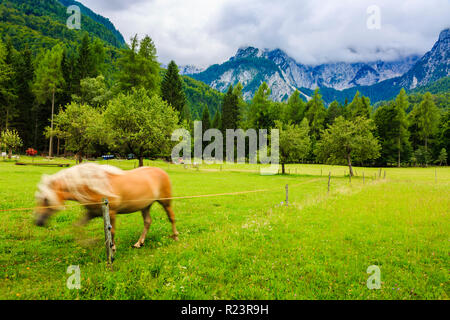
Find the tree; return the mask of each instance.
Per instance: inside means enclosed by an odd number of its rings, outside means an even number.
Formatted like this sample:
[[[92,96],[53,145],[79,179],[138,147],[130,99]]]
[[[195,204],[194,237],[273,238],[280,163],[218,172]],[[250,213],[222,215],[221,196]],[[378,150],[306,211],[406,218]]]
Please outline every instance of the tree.
[[[80,87],[80,94],[72,96],[73,101],[82,104],[86,104],[95,107],[106,106],[107,102],[112,98],[112,93],[107,87],[105,83],[105,78],[101,75],[95,78],[86,78],[81,80]]]
[[[53,123],[55,103],[55,94],[60,91],[64,83],[64,79],[62,71],[61,64],[64,48],[60,45],[56,45],[49,51],[48,51],[39,58],[39,63],[35,71],[36,75],[34,85],[34,92],[39,103],[44,104],[50,99],[52,104],[51,111],[51,124],[50,129],[53,130]],[[49,156],[52,157],[53,151],[53,134],[50,135],[49,150]]]
[[[177,111],[183,116],[183,109],[186,104],[186,98],[183,87],[183,83],[176,63],[172,60],[169,64],[166,72],[161,83],[161,98],[165,101],[170,105]]]
[[[94,146],[98,143],[106,143],[106,129],[103,125],[103,119],[99,110],[89,105],[73,102],[68,105],[55,116],[54,121],[55,127],[53,131],[50,127],[46,127],[46,135],[49,136],[52,134],[60,138],[65,140],[65,146],[67,150],[75,152],[77,160],[77,163],[81,163],[83,155],[94,150]]]
[[[202,114],[202,125],[203,133],[207,130],[211,128],[211,120],[209,110],[207,105],[204,105],[203,111]]]
[[[223,99],[222,106],[222,130],[225,134],[225,129],[237,129],[239,122],[239,101],[237,95],[233,91],[233,87],[230,85]]]
[[[375,159],[379,157],[380,146],[377,140],[372,133],[374,126],[373,121],[362,117],[358,117],[352,120],[347,120],[340,116],[335,121],[329,128],[323,131],[321,140],[317,143],[316,154],[319,160],[333,163],[346,162],[349,168],[349,174],[353,177],[352,159],[357,158],[362,161],[366,160]]]
[[[13,130],[6,129],[6,130],[2,132],[0,137],[0,141],[8,151],[8,157],[10,160],[12,156],[12,152],[23,145],[22,139],[20,137],[18,133],[15,129]]]
[[[328,107],[326,113],[325,122],[325,126],[333,124],[335,119],[340,116],[344,116],[344,109],[342,105],[340,105],[335,99]]]
[[[211,128],[211,120],[209,110],[207,105],[204,105],[203,111],[202,114],[202,137],[204,136],[205,132]],[[205,141],[203,141],[203,149],[210,143],[206,141]]]
[[[300,92],[296,89],[289,98],[286,106],[284,118],[284,122],[286,123],[290,121],[294,124],[300,124],[302,121],[304,117],[306,105],[304,101],[302,100],[300,96]]]
[[[380,157],[378,161],[380,165],[386,165],[389,163],[398,163],[399,157],[398,152],[400,151],[402,159],[410,155],[411,146],[409,140],[409,131],[401,132],[402,125],[397,114],[402,111],[397,108],[395,101],[390,101],[389,103],[378,107],[374,115],[374,122],[376,126],[376,130],[375,133],[381,145]],[[400,147],[399,144],[399,136],[400,138]]]
[[[381,145],[381,156],[379,160],[381,164],[385,165],[389,163],[397,163],[397,167],[401,165],[401,159],[409,157],[411,150],[411,145],[409,139],[408,122],[405,110],[407,109],[409,104],[407,95],[404,90],[401,90],[395,101],[391,101],[378,107],[374,115],[374,120],[376,127],[376,133]]]
[[[33,142],[33,119],[35,116],[35,112],[34,108],[35,97],[33,93],[32,88],[34,77],[34,67],[32,53],[27,47],[23,51],[18,54],[15,66],[16,72],[15,71],[17,91],[17,106],[18,116],[13,126],[21,133],[23,141],[26,146],[31,146]]]
[[[447,108],[446,112],[445,112],[441,118],[440,123],[438,127],[437,140],[437,150],[443,150],[441,149],[450,150],[450,108]]]
[[[171,133],[177,128],[178,120],[177,112],[157,95],[153,94],[145,89],[134,89],[128,94],[120,94],[109,102],[104,114],[105,119],[105,123],[111,135],[110,142],[111,147],[133,153],[139,158],[139,166],[143,166],[143,160],[145,155],[169,155],[173,143],[171,140]]]
[[[402,88],[395,101],[395,114],[394,121],[391,125],[395,127],[396,140],[396,144],[398,156],[398,160],[397,165],[399,168],[401,165],[401,153],[404,149],[404,145],[408,145],[409,134],[408,129],[408,123],[407,119],[406,112],[409,106],[408,98],[404,89]]]
[[[248,103],[244,100],[243,93],[243,85],[239,82],[238,82],[233,89],[233,94],[237,97],[238,113],[238,123],[236,126],[241,128],[244,127],[247,121],[248,111]]]
[[[438,157],[438,161],[440,166],[443,164],[447,164],[447,152],[445,148],[442,148]]]
[[[96,62],[94,58],[91,42],[89,35],[86,31],[83,35],[80,45],[78,46],[76,62],[76,70],[78,78],[77,81],[79,85],[81,80],[89,77],[93,77],[97,76],[97,69]]]
[[[421,103],[415,106],[413,110],[414,114],[414,118],[417,124],[418,129],[418,133],[420,137],[424,142],[425,153],[428,153],[428,140],[436,133],[439,121],[439,111],[436,106],[433,100],[432,93],[426,92]],[[424,164],[427,165],[427,163]]]
[[[263,82],[255,94],[251,102],[249,110],[249,117],[248,115],[249,126],[248,127],[256,129],[268,129],[274,126],[274,120],[272,114],[272,102],[269,98],[271,93],[271,91],[267,83]],[[222,116],[222,123],[224,120],[224,116]]]
[[[279,120],[275,121],[275,128],[279,130],[279,148],[280,162],[282,166],[282,174],[285,174],[285,164],[288,163],[298,162],[304,159],[309,152],[311,145],[311,140],[309,136],[309,127],[308,122],[305,118],[300,125],[297,125],[289,123],[286,124]]]
[[[369,120],[371,112],[370,99],[366,97],[360,95],[359,91],[357,91],[351,103],[346,107],[346,111],[347,117],[348,119],[352,119],[358,117],[364,117]]]
[[[143,88],[150,92],[155,93],[159,88],[159,81],[160,83],[159,73],[160,67],[157,61],[156,50],[155,46],[152,40],[149,36],[146,36],[139,42],[136,34],[131,40],[130,48],[124,49],[123,48],[121,57],[117,61],[119,71],[117,77],[117,85],[119,90],[123,92],[132,92],[133,88],[138,89]]]
[[[5,120],[4,125],[6,129],[8,129],[10,120],[15,115],[16,97],[17,99],[16,92],[14,85],[14,77],[15,75],[12,63],[13,58],[12,57],[13,51],[12,44],[8,41],[6,48],[0,41],[0,110]],[[0,123],[1,127],[4,123]]]
[[[324,128],[324,123],[326,114],[326,110],[324,106],[323,101],[318,89],[315,89],[314,95],[310,101],[308,101],[307,106],[306,116],[309,122],[310,130],[310,134],[314,141],[319,140],[320,133]]]
[[[217,110],[214,116],[211,124],[211,128],[219,129],[220,131],[221,127],[221,117],[220,112],[221,111]]]

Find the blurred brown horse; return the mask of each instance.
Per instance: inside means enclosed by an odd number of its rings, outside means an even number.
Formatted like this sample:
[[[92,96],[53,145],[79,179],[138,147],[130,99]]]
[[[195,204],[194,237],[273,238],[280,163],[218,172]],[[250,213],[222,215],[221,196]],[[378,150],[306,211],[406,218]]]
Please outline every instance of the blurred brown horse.
[[[78,201],[87,208],[87,213],[79,224],[84,225],[93,218],[102,216],[102,200],[106,197],[109,201],[113,242],[114,242],[116,214],[123,214],[141,211],[144,222],[144,230],[134,247],[138,248],[144,245],[144,241],[152,221],[150,214],[150,208],[155,201],[160,203],[165,210],[172,225],[173,238],[178,241],[178,234],[175,224],[175,218],[171,202],[171,186],[170,179],[166,172],[159,168],[143,167],[128,171],[124,171],[112,166],[88,163],[61,170],[52,176],[44,175],[39,185],[36,194],[37,206],[35,210],[37,225],[43,226],[51,215],[62,209],[66,200]],[[114,243],[113,250],[117,249]]]

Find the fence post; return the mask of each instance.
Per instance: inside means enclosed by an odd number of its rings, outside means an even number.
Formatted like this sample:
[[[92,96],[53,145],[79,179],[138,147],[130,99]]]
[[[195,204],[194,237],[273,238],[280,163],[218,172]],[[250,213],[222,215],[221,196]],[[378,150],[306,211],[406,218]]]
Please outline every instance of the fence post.
[[[437,169],[435,166],[435,183],[437,183]]]
[[[381,178],[381,174],[382,170],[380,167],[379,172],[379,178]]]
[[[386,179],[386,170],[384,170],[384,175],[383,179]]]
[[[113,247],[111,232],[112,227],[110,223],[109,208],[109,202],[107,198],[103,199],[102,211],[104,223],[105,240],[105,244],[107,260],[108,264],[111,264],[114,260],[112,247]]]
[[[331,175],[331,171],[329,172],[328,181],[328,191],[327,191],[329,194],[330,190],[330,185]]]
[[[351,175],[349,171],[349,182],[351,185]]]
[[[365,183],[365,179],[364,170],[362,175],[363,179],[363,185]]]
[[[288,206],[288,185],[287,183],[285,187],[286,191],[286,206]]]

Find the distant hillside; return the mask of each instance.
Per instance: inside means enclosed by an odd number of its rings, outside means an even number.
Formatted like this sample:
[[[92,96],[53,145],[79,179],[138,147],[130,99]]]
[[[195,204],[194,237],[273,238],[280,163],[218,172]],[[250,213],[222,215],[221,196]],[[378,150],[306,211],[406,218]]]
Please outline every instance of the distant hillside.
[[[208,106],[209,112],[212,118],[218,110],[221,110],[221,105],[223,97],[223,93],[213,89],[204,83],[187,76],[182,76],[184,84],[184,89],[189,107],[190,107],[191,113],[193,119],[200,119],[202,114],[204,104]]]
[[[109,19],[97,14],[90,9],[86,7],[81,3],[73,0],[59,0],[64,6],[68,7],[72,5],[76,5],[80,7],[81,13],[89,17],[93,20],[99,23],[105,27],[114,34],[117,41],[114,45],[119,47],[121,46],[125,46],[126,44],[122,34],[117,30],[113,24]]]
[[[0,36],[3,42],[7,36],[12,40],[14,46],[18,49],[22,49],[26,46],[30,47],[35,53],[42,48],[50,48],[60,42],[71,44],[77,43],[82,33],[78,30],[71,30],[67,28],[66,23],[68,16],[67,9],[63,4],[56,0],[2,0],[0,4]],[[89,13],[87,8],[83,9],[80,5],[82,12],[82,18],[81,31],[86,31],[91,35],[96,37],[104,41],[108,45],[115,48],[120,48],[124,46],[123,37],[118,37],[117,31],[111,30],[111,25],[100,23],[90,17],[95,15],[92,11]],[[101,21],[101,17],[97,15],[96,20]]]
[[[429,92],[433,94],[437,94],[446,92],[450,92],[450,77],[445,77],[443,78],[438,80],[421,87],[416,88],[412,90],[409,91],[412,93],[422,93]]]

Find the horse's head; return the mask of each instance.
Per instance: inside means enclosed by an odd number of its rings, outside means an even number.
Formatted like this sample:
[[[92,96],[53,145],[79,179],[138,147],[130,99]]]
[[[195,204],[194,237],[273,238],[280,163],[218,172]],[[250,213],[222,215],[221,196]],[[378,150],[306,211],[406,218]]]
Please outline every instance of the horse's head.
[[[39,185],[38,186],[38,190],[35,195],[36,199],[35,217],[35,221],[36,225],[40,226],[44,226],[49,218],[56,212],[60,210],[62,205],[62,200],[58,195],[57,184],[52,180],[50,176],[44,175]]]

